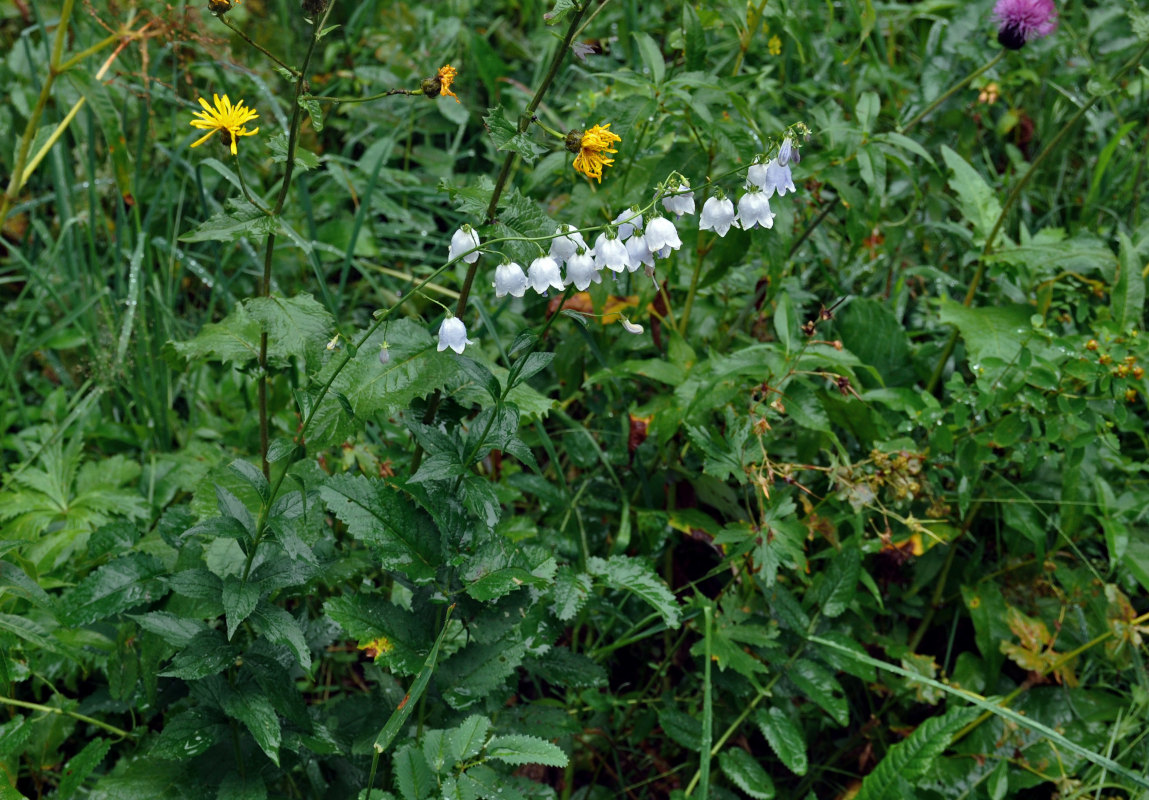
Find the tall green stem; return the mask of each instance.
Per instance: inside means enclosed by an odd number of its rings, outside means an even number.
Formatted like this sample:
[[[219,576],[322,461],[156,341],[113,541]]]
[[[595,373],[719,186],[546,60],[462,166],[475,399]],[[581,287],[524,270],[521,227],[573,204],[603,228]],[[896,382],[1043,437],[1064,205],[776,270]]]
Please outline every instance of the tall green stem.
[[[74,6],[74,0],[64,0],[61,10],[48,67],[48,73],[44,78],[40,93],[30,115],[23,135],[21,139],[8,187],[0,204],[0,225],[4,222],[15,199],[23,183],[23,174],[33,140],[56,78],[61,74],[60,67],[70,19]]]
[[[962,304],[966,307],[971,307],[985,272],[988,258],[994,250],[994,244],[1009,213],[1019,198],[1022,191],[1036,173],[1039,166],[1060,144],[1070,131],[1092,107],[1102,95],[1094,92],[1082,105],[1031,163],[1028,170],[1022,175],[1007,197],[991,231],[986,238],[974,275],[970,282]],[[959,334],[956,329],[951,335],[937,363],[926,388],[926,393],[933,393],[940,381],[946,364],[954,351]],[[1112,82],[1117,83],[1128,70],[1139,64],[1149,47],[1145,45],[1113,75]]]
[[[993,67],[1004,57],[1006,52],[1003,48],[994,58],[956,83],[900,128],[900,132],[904,134],[912,129],[926,117],[958,91],[966,86],[979,76]]]
[[[289,128],[289,135],[283,179],[277,199],[270,215],[277,216],[282,212],[289,191],[294,169],[294,158],[298,143],[302,111],[300,101],[306,81],[309,65],[321,32],[334,5],[331,1],[322,19],[317,21],[302,64],[296,75],[292,116]],[[269,445],[268,402],[268,332],[264,331],[260,335],[258,393],[258,402],[261,464],[265,478],[270,479],[270,464],[267,458]],[[266,298],[270,296],[273,258],[277,235],[269,233],[266,241],[263,272],[260,288],[260,296]]]

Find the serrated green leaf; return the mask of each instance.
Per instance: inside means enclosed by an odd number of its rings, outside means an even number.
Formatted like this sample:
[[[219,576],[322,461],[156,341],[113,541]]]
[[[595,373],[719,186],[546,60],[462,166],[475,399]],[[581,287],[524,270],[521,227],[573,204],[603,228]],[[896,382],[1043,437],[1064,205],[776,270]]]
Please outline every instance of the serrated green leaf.
[[[770,777],[752,755],[739,747],[731,747],[719,753],[719,764],[727,777],[744,792],[757,800],[771,800],[775,795],[775,788]]]
[[[222,632],[214,629],[208,629],[196,635],[183,650],[177,653],[168,669],[158,674],[165,677],[174,677],[186,680],[197,680],[220,672],[234,663],[239,650],[227,642]]]
[[[111,746],[111,741],[103,738],[98,738],[88,742],[79,753],[70,759],[60,775],[60,781],[57,791],[57,796],[61,798],[69,798],[80,788],[83,782],[102,762]]]
[[[588,571],[613,588],[630,592],[639,597],[650,605],[662,616],[668,628],[677,628],[680,623],[680,611],[677,601],[662,579],[658,577],[650,566],[627,556],[619,555],[606,560],[595,556],[588,560]]]
[[[968,349],[971,366],[977,366],[979,362],[987,358],[995,358],[1007,363],[1014,359],[1023,345],[1023,341],[1031,329],[1030,318],[1033,312],[1032,307],[1020,305],[999,305],[976,308],[969,308],[953,301],[944,301],[940,304],[939,315],[942,322],[957,327]]]
[[[397,675],[408,675],[416,673],[424,663],[427,651],[432,643],[426,636],[423,620],[410,612],[391,603],[381,596],[358,592],[329,599],[324,606],[324,613],[362,644],[373,641],[387,646],[381,647],[376,662],[388,668]]]
[[[822,572],[823,580],[819,597],[823,617],[832,618],[839,616],[847,609],[854,598],[857,584],[861,570],[861,552],[856,546],[848,545],[834,555],[829,566]]]
[[[202,223],[194,230],[179,237],[180,241],[189,243],[208,241],[233,242],[243,238],[259,240],[278,229],[276,218],[268,215],[245,200],[231,200],[228,204],[228,210],[221,211]]]
[[[268,138],[267,143],[268,150],[271,154],[273,163],[285,163],[287,159],[288,141],[286,131],[282,131]],[[304,170],[316,169],[319,165],[319,158],[313,153],[297,146],[294,156],[295,167]]]
[[[194,708],[174,715],[167,719],[154,744],[148,752],[148,757],[171,760],[184,760],[193,758],[205,752],[218,742],[223,741],[229,732],[228,727],[222,723],[220,719],[204,709]]]
[[[849,712],[843,689],[834,676],[821,664],[800,658],[787,672],[786,676],[810,699],[823,709],[839,724],[845,727],[849,722]]]
[[[944,161],[953,174],[949,184],[957,195],[963,216],[973,224],[976,231],[983,241],[989,234],[1001,213],[1001,205],[995,193],[976,170],[958,154],[944,144],[941,149]]]
[[[155,634],[168,644],[180,648],[185,647],[195,636],[206,629],[205,624],[198,619],[185,619],[170,613],[157,611],[144,614],[133,614],[127,615],[132,619],[144,630]]]
[[[31,736],[34,729],[32,724],[24,717],[17,716],[0,726],[0,758],[7,758],[21,752],[25,744]]]
[[[144,603],[157,601],[167,594],[167,588],[159,577],[167,571],[159,560],[147,554],[135,553],[120,558],[97,569],[64,596],[60,604],[62,620],[72,626],[80,626],[113,616],[121,612]]]
[[[672,706],[662,706],[658,712],[659,724],[670,739],[682,746],[694,752],[701,752],[702,724],[700,720]]]
[[[532,163],[540,156],[548,152],[547,148],[537,142],[527,133],[519,132],[518,127],[506,119],[505,113],[500,106],[488,109],[488,113],[484,118],[487,129],[497,150],[517,153],[526,163]]]
[[[864,778],[855,800],[886,800],[895,795],[897,779],[903,779],[912,784],[927,774],[934,760],[948,747],[953,735],[977,716],[977,709],[959,708],[938,717],[930,718],[916,728],[908,738],[891,746],[887,754],[873,771]]]
[[[548,652],[539,657],[537,661],[529,663],[530,670],[547,682],[557,686],[580,689],[585,688],[593,688],[607,685],[608,677],[606,669],[589,657],[581,653],[576,653],[565,647],[552,647]]]
[[[436,785],[434,776],[421,750],[410,744],[397,749],[393,761],[393,766],[396,786],[405,800],[423,800],[429,797]]]
[[[554,767],[565,767],[569,760],[565,752],[555,744],[543,739],[526,735],[504,735],[495,737],[487,746],[486,751],[488,756],[512,765],[537,764]]]
[[[458,784],[459,789],[483,800],[527,800],[526,796],[511,784],[509,777],[501,775],[486,765],[479,765],[471,768],[461,775]]]
[[[526,645],[520,642],[512,643],[499,641],[488,644],[473,642],[443,662],[437,679],[445,700],[455,709],[464,709],[486,699],[488,695],[504,685],[521,663],[526,651]]]
[[[291,613],[263,599],[258,605],[251,616],[251,622],[256,631],[272,643],[284,645],[291,651],[299,665],[305,671],[310,669],[312,661],[311,653],[299,621]]]
[[[808,768],[805,740],[801,730],[791,717],[776,706],[765,710],[759,710],[755,716],[755,720],[774,752],[788,769],[798,775],[805,775]]]
[[[261,589],[259,585],[243,581],[233,575],[228,575],[224,580],[222,595],[222,599],[227,621],[227,637],[230,642],[239,625],[249,617],[259,600]]]
[[[552,602],[552,608],[557,618],[562,621],[570,621],[581,609],[589,596],[593,583],[592,577],[584,573],[577,573],[571,568],[564,566],[559,569],[551,592]]]
[[[248,685],[237,689],[224,700],[223,709],[229,716],[242,722],[251,733],[256,742],[268,757],[278,766],[279,762],[279,749],[282,737],[280,721],[270,702],[256,686]]]
[[[430,517],[401,492],[381,481],[373,482],[362,475],[340,474],[328,479],[320,489],[320,496],[335,515],[346,524],[351,535],[372,545],[380,558],[383,568],[400,572],[415,583],[425,583],[434,579],[437,567],[443,560],[443,546],[439,532]]]
[[[562,20],[568,12],[576,7],[574,0],[556,0],[551,10],[543,15],[548,25],[552,25],[556,24]]]
[[[487,717],[479,715],[472,715],[466,719],[458,726],[449,732],[449,739],[452,756],[456,762],[466,761],[476,756],[485,746],[491,722]]]

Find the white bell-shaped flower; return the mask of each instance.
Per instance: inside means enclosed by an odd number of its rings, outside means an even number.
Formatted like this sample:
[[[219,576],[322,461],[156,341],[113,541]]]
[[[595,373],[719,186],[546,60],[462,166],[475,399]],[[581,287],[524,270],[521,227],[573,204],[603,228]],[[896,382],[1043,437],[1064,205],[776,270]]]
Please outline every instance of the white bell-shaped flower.
[[[553,288],[561,291],[564,287],[561,277],[559,265],[555,259],[549,256],[544,256],[533,260],[527,272],[527,277],[531,287],[539,294],[545,294],[548,288]]]
[[[768,182],[777,192],[779,196],[784,196],[789,192],[795,192],[796,188],[793,182],[790,167],[782,164],[776,159],[767,164]]]
[[[654,261],[652,253],[646,244],[644,236],[634,236],[626,241],[626,247],[628,255],[628,271],[635,272],[642,266],[654,267]]]
[[[695,214],[695,201],[693,192],[689,191],[690,187],[689,183],[683,178],[674,194],[664,197],[662,201],[664,208],[669,212],[676,214],[679,220],[683,214]]]
[[[767,165],[762,163],[756,158],[754,163],[748,169],[746,180],[748,186],[752,185],[762,190],[767,192],[767,197],[773,194],[773,187],[767,188],[769,176],[768,177]]]
[[[647,224],[645,234],[646,244],[650,251],[664,258],[669,254],[669,250],[677,250],[683,245],[674,225],[670,220],[663,217],[656,217]]]
[[[752,188],[738,200],[738,223],[745,230],[749,230],[759,225],[764,228],[772,228],[774,215],[770,208],[768,198],[765,192]]]
[[[523,296],[529,284],[528,279],[521,266],[514,262],[508,262],[499,265],[496,269],[494,286],[496,290],[496,297],[502,297],[509,294],[517,298]]]
[[[607,268],[615,272],[623,272],[629,266],[629,257],[626,245],[619,238],[610,238],[605,231],[599,235],[595,241],[594,254],[595,265],[597,269]]]
[[[733,202],[729,198],[712,196],[708,198],[703,207],[700,218],[699,230],[711,230],[723,238],[732,226],[737,225],[737,221]]]
[[[453,234],[450,244],[448,260],[453,260],[460,256],[464,262],[470,264],[476,262],[480,255],[479,249],[480,245],[480,240],[476,230],[470,224],[465,224]]]
[[[560,262],[565,262],[575,255],[580,248],[586,250],[587,246],[580,232],[572,226],[561,223],[556,230],[557,237],[551,240],[550,256]]]
[[[643,221],[642,214],[635,207],[631,207],[618,215],[611,223],[617,230],[619,240],[626,242],[636,233],[643,234]]]
[[[584,250],[580,250],[567,260],[567,269],[566,278],[568,283],[572,284],[580,291],[585,291],[592,282],[601,284],[601,277],[595,265],[593,257]]]
[[[467,338],[467,332],[465,324],[458,317],[448,316],[442,322],[439,330],[437,350],[441,352],[449,348],[458,354],[462,354],[466,346],[475,343]]]

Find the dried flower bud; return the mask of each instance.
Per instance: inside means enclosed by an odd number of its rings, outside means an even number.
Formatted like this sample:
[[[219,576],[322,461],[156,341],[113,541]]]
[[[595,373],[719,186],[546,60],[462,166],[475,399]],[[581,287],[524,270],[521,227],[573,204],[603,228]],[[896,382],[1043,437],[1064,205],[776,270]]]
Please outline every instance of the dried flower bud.
[[[329,0],[301,0],[301,9],[305,15],[312,19],[315,19],[323,15],[329,4]]]
[[[217,16],[221,16],[229,11],[233,8],[233,4],[232,0],[208,0],[209,12]]]

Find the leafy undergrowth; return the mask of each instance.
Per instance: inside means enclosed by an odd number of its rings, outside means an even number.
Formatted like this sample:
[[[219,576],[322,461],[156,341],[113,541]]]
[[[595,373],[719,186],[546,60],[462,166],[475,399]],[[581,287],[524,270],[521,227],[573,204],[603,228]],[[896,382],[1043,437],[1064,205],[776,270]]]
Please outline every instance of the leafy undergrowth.
[[[616,2],[400,3],[252,0],[239,4],[78,7],[69,2],[5,7],[2,128],[19,141],[3,150],[0,365],[0,800],[12,798],[755,798],[1149,798],[1149,560],[1144,309],[1149,256],[1145,53],[1149,22],[1137,8],[1062,6],[1053,27],[1008,28],[1019,9],[1048,23],[1049,0],[955,5]]]

